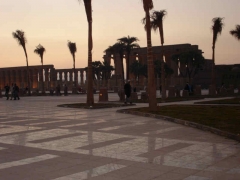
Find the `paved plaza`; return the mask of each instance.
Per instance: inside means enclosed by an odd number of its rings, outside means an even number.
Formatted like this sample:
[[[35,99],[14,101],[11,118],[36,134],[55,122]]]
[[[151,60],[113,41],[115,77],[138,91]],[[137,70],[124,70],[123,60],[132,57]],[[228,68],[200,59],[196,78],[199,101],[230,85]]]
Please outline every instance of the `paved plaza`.
[[[125,114],[116,113],[117,108],[100,109],[94,110],[63,108],[56,106],[60,104],[80,102],[85,102],[86,95],[78,95],[80,96],[54,97],[22,97],[20,101],[6,101],[4,97],[0,99],[0,180],[83,180],[87,179],[96,180],[240,180],[240,144],[235,141],[203,131],[162,120]],[[109,94],[111,100],[118,100],[117,94]],[[137,107],[144,106],[143,104],[137,104]],[[95,101],[99,100],[96,95]]]

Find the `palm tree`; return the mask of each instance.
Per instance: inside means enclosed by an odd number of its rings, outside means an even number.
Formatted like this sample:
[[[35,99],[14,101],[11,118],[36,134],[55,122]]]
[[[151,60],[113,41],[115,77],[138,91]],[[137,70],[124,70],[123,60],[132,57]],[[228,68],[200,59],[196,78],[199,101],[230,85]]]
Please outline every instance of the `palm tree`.
[[[68,44],[67,44],[71,54],[73,58],[73,64],[74,78],[74,88],[78,87],[77,86],[77,81],[76,79],[77,75],[76,77],[75,64],[75,54],[77,51],[76,43],[74,43],[70,41],[68,41]]]
[[[127,74],[126,72],[127,76],[126,79],[129,79],[129,68],[130,54],[132,50],[132,49],[141,47],[139,46],[140,45],[134,42],[140,41],[137,39],[139,38],[134,37],[126,36],[128,37],[123,37],[119,39],[118,40],[120,44],[121,42],[124,46],[124,50],[125,50],[127,54],[126,61],[126,70]]]
[[[108,47],[104,52],[106,53],[107,52],[111,52],[109,53],[116,55],[114,54],[119,54],[120,60],[121,58],[122,73],[122,80],[124,84],[124,69],[123,65],[124,49],[124,44],[122,42],[118,42],[113,45]]]
[[[83,0],[84,2],[85,8],[88,24],[88,69],[87,74],[88,72],[87,81],[88,85],[87,86],[87,104],[88,106],[92,106],[94,104],[93,87],[93,80],[92,63],[92,51],[93,47],[92,32],[92,0]],[[78,0],[79,2],[81,1],[79,0]]]
[[[163,10],[159,11],[155,11],[152,13],[151,20],[152,18],[151,24],[151,28],[156,32],[158,29],[160,34],[160,39],[162,47],[163,47],[164,41],[164,37],[163,24],[163,20],[166,15],[167,15],[167,11],[166,10]],[[161,63],[161,73],[162,73],[161,77],[162,93],[162,99],[165,99],[166,97],[166,91],[165,82],[164,63]],[[163,58],[162,56],[162,60],[163,62]]]
[[[149,103],[149,107],[150,111],[156,111],[157,109],[156,90],[156,86],[154,72],[153,56],[152,52],[151,33],[150,18],[150,14],[149,12],[152,8],[153,10],[153,1],[151,0],[142,0],[143,2],[143,6],[145,13],[146,23],[145,30],[146,28],[147,42],[147,48],[148,66],[148,85]]]
[[[40,44],[37,46],[36,47],[35,51],[34,49],[34,53],[35,53],[40,56],[41,59],[42,69],[43,72],[43,56],[46,51],[44,47]],[[45,92],[44,83],[42,80],[42,92],[44,95]],[[45,74],[42,74],[42,79],[44,75]]]
[[[240,40],[240,25],[236,25],[236,28],[235,29],[230,31],[230,34],[239,40]]]
[[[212,19],[213,24],[211,30],[212,28],[213,34],[212,50],[213,51],[212,54],[212,61],[213,59],[212,66],[212,85],[214,86],[216,85],[215,78],[215,45],[218,37],[221,33],[224,25],[223,20],[224,18],[217,17]]]
[[[28,90],[28,94],[30,97],[31,93],[30,81],[29,74],[28,59],[27,51],[26,50],[26,46],[27,40],[25,36],[25,32],[21,30],[16,30],[16,31],[12,33],[14,39],[16,39],[19,45],[22,46],[23,49],[25,54],[27,67],[27,74]]]

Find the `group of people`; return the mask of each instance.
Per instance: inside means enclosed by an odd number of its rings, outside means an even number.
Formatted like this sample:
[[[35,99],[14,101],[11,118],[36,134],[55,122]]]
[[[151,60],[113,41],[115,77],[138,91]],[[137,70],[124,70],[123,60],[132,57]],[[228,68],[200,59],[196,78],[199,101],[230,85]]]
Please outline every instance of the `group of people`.
[[[16,99],[20,100],[19,95],[19,88],[15,82],[13,85],[13,82],[11,86],[8,85],[8,84],[4,87],[5,91],[5,95],[7,99],[5,100],[9,100],[9,96],[10,92],[11,94],[10,100],[14,100],[12,99],[16,100]]]

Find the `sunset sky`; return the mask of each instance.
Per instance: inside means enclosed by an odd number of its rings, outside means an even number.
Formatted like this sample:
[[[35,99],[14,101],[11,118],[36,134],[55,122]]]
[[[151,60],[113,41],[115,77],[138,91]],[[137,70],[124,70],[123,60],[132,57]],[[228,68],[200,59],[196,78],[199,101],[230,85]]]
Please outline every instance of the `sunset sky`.
[[[87,21],[83,2],[80,3],[76,0],[23,0],[19,1],[13,0],[0,0],[0,21],[1,27],[0,40],[0,67],[26,66],[26,62],[23,50],[12,37],[12,33],[18,29],[22,30],[26,33],[27,41],[27,50],[29,57],[29,65],[40,65],[40,59],[37,55],[33,53],[34,48],[40,43],[46,48],[46,53],[44,56],[44,64],[53,64],[57,68],[72,68],[72,58],[67,46],[67,40],[77,43],[76,66],[79,68],[87,66],[87,34],[88,32]],[[211,59],[212,34],[211,30],[212,22],[213,17],[224,17],[225,25],[222,34],[219,38],[216,45],[216,64],[233,64],[240,63],[240,42],[229,34],[230,30],[235,28],[235,25],[240,24],[240,0],[153,0],[154,4],[154,10],[167,10],[168,14],[164,21],[165,45],[189,43],[195,45],[199,45],[199,49],[203,50],[205,58]],[[146,34],[141,23],[144,13],[141,0],[92,0],[93,12],[93,41],[94,45],[93,52],[93,61],[98,60],[102,61],[103,51],[110,45],[114,44],[117,39],[128,35],[138,37],[140,46],[145,48],[146,44]],[[160,44],[159,33],[152,33],[152,45],[157,46]]]

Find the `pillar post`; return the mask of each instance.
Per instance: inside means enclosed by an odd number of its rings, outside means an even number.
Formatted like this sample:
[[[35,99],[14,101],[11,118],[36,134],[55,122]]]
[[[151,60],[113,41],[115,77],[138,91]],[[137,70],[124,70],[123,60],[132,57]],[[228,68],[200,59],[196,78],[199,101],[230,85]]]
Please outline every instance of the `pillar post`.
[[[81,70],[80,73],[81,85],[82,87],[84,83],[83,82],[83,70]]]
[[[69,73],[65,72],[64,73],[64,81],[67,83],[68,80],[67,75]]]

